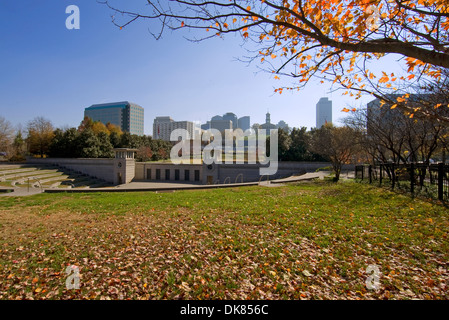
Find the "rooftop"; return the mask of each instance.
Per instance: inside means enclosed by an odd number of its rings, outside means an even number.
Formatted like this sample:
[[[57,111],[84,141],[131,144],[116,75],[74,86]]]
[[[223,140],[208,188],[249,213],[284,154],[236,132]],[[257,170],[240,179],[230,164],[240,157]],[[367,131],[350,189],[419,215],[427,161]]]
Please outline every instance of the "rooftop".
[[[123,101],[119,102],[116,102],[100,104],[95,104],[85,109],[98,109],[112,107],[119,107],[124,108],[129,105],[133,105],[138,106],[137,104],[127,101]]]

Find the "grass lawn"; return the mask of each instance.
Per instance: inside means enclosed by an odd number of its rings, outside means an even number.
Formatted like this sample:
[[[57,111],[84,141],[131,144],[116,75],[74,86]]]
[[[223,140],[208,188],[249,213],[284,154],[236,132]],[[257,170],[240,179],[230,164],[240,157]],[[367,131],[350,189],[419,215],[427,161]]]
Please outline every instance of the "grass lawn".
[[[419,200],[371,186],[352,182],[331,183],[325,182],[312,182],[273,188],[254,187],[161,193],[45,194],[22,198],[0,197],[0,299],[285,299],[449,299],[449,210],[436,202]],[[79,267],[81,288],[77,290],[66,290],[66,268],[69,264]],[[376,264],[380,271],[380,287],[377,291],[367,289],[365,282],[371,274],[366,272],[367,266]]]

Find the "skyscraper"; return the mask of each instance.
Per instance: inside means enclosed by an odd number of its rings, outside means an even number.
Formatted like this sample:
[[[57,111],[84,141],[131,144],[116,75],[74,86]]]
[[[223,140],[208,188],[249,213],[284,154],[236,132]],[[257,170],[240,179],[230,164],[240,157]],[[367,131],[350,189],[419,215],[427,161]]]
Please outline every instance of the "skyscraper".
[[[324,124],[333,122],[332,121],[332,102],[330,99],[329,101],[327,97],[321,97],[319,101],[316,106],[316,128],[321,128]]]
[[[288,124],[285,122],[286,121],[280,120],[277,125],[276,125],[278,129],[283,129],[283,130],[288,132],[289,130]]]
[[[222,119],[224,120],[211,120],[210,123],[210,127],[211,129],[215,129],[219,131],[223,134],[225,133],[225,130],[233,129],[232,121],[230,120],[226,120]]]
[[[238,120],[237,116],[233,113],[231,112],[227,112],[229,113],[224,114],[222,118],[223,120],[227,120],[232,121],[232,129],[236,129],[238,126]]]
[[[245,116],[238,118],[233,112],[227,112],[223,116],[217,115],[212,117],[211,120],[200,126],[203,130],[207,130],[211,128],[217,129],[221,131],[228,129],[235,129],[239,128],[244,131],[250,129],[251,125],[249,116]],[[229,122],[232,124],[229,126]]]
[[[124,132],[128,132],[132,134],[140,135],[144,135],[144,109],[139,105],[126,101],[118,102],[102,104],[95,104],[85,109],[84,116],[90,118],[94,121],[99,121],[106,125],[108,122],[117,126]]]
[[[250,129],[250,117],[248,116],[244,116],[238,119],[238,128],[243,129],[241,130],[245,131],[249,129]]]
[[[188,133],[190,137],[181,137],[184,139],[194,139],[194,123],[189,121],[174,121],[171,117],[165,116],[167,117],[156,117],[153,124],[153,139],[160,139],[166,141],[170,141],[170,137],[172,132],[176,129],[185,129]]]

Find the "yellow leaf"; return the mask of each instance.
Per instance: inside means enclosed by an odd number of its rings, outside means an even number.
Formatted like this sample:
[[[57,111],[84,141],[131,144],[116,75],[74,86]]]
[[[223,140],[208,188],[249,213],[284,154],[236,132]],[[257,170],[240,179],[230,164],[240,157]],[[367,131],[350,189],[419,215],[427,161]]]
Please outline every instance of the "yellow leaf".
[[[234,23],[238,22],[237,21],[237,19],[235,18],[231,21]]]
[[[395,104],[391,106],[391,109],[395,109],[397,106],[397,104]]]
[[[275,54],[271,54],[271,58],[274,59],[276,58],[276,55]]]
[[[310,277],[313,275],[307,270],[303,270],[302,274],[303,273],[306,277]]]
[[[35,291],[37,293],[39,293],[43,290],[40,288],[36,288]]]

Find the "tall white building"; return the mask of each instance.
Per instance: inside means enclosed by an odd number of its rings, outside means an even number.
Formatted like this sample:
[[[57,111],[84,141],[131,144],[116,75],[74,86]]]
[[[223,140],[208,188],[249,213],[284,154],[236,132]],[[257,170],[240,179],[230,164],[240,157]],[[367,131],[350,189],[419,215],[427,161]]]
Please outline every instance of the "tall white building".
[[[333,122],[332,121],[332,102],[330,99],[329,101],[327,97],[322,97],[316,105],[316,127],[317,129],[321,128],[324,124]]]
[[[153,139],[160,139],[166,141],[170,141],[170,136],[172,132],[176,129],[186,129],[189,134],[192,140],[194,136],[194,130],[195,126],[193,122],[187,121],[174,121],[171,117],[165,116],[167,117],[156,117],[153,124]],[[187,136],[182,138],[187,139]]]

